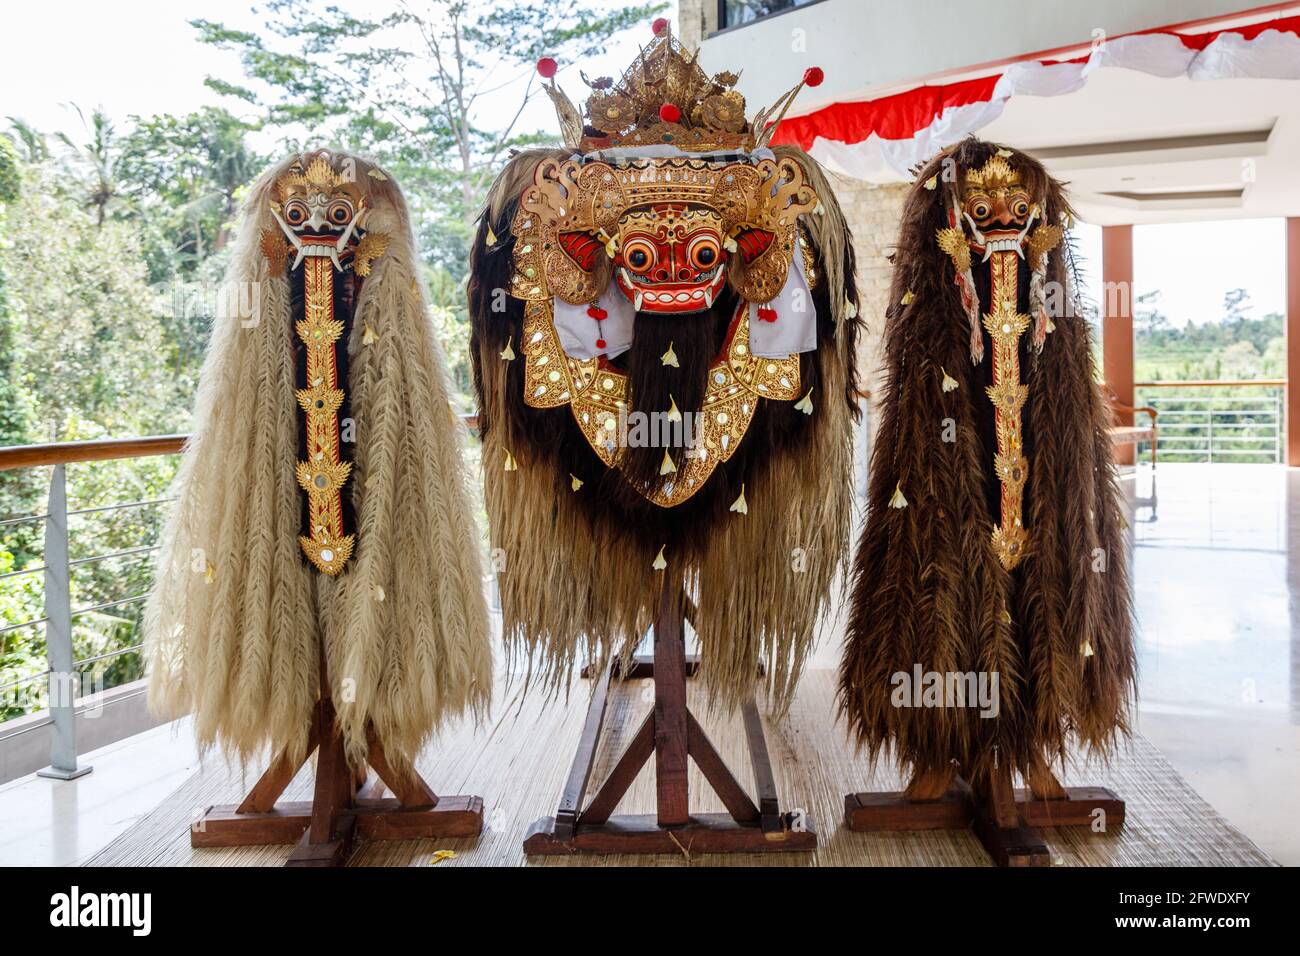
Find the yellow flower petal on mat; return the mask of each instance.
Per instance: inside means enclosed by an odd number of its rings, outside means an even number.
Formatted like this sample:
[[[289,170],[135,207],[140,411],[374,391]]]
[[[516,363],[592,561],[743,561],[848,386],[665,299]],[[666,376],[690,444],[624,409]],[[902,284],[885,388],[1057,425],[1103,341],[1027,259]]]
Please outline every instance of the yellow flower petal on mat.
[[[744,483],[742,485],[739,496],[730,506],[730,511],[742,514],[748,514],[748,507],[744,492]]]
[[[454,850],[437,850],[432,856],[431,863],[436,864],[446,860],[456,859],[457,854]]]
[[[908,502],[901,490],[901,483],[896,483],[896,488],[889,502],[889,507],[895,509],[903,509],[908,506]]]

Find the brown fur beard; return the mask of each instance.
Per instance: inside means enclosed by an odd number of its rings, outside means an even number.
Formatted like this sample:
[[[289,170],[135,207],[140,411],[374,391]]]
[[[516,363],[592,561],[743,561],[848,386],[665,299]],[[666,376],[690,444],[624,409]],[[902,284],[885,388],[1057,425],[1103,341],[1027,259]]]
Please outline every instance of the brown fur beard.
[[[686,427],[701,409],[707,388],[709,371],[725,339],[728,317],[736,310],[734,297],[723,297],[708,312],[683,315],[669,315],[640,312],[635,317],[632,346],[621,358],[628,378],[629,410],[635,413],[669,412],[674,402],[683,419],[657,429],[648,423],[644,432],[650,441],[625,448],[620,466],[624,479],[620,496],[625,507],[642,498],[639,489],[652,488],[672,480],[673,474],[660,475],[665,451],[679,470],[685,464],[689,440],[699,438],[698,426],[693,431]],[[664,364],[662,357],[671,347],[677,358],[679,367]]]

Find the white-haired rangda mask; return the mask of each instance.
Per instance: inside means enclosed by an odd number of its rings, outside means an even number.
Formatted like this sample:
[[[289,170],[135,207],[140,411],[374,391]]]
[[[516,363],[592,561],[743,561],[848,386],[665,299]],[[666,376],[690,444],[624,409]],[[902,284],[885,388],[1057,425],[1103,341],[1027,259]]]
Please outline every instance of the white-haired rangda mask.
[[[464,428],[450,413],[445,370],[427,313],[407,208],[398,187],[382,170],[357,157],[321,151],[287,158],[252,186],[232,256],[222,310],[215,321],[199,385],[193,434],[184,455],[145,623],[153,706],[168,714],[193,713],[199,741],[247,756],[269,743],[299,757],[306,746],[324,662],[349,756],[363,760],[372,730],[391,759],[409,764],[428,735],[446,718],[487,705],[491,684],[491,660],[477,539],[463,472]]]
[[[728,650],[717,637],[703,651],[717,688],[732,697],[750,684],[759,647],[781,658],[772,682],[786,691],[843,551],[849,505],[849,449],[856,399],[853,364],[856,307],[850,237],[834,197],[816,162],[796,149],[766,146],[772,127],[801,85],[749,124],[733,73],[708,76],[664,27],[620,79],[596,78],[583,115],[551,82],[566,148],[516,154],[496,181],[472,251],[470,301],[493,543],[510,556],[501,580],[508,635],[543,653],[542,665],[558,673],[585,640],[594,654],[639,638],[666,563],[699,582],[699,616],[720,615],[725,604],[754,626]],[[767,593],[747,592],[739,569],[771,564]],[[816,573],[787,575],[791,549],[815,555]],[[564,597],[574,575],[591,585],[591,596]]]

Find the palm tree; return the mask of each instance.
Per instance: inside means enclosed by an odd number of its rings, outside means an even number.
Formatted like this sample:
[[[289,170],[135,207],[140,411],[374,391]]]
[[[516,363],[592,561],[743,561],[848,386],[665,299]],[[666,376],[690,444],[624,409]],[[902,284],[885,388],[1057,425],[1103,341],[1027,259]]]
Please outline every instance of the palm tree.
[[[60,132],[56,134],[60,141],[71,149],[80,175],[88,179],[89,190],[88,205],[94,210],[97,226],[102,227],[110,204],[119,196],[119,185],[116,174],[118,150],[114,127],[110,118],[101,105],[92,111],[89,124],[81,107],[71,104],[91,136],[89,141],[81,145],[76,144],[66,133]]]

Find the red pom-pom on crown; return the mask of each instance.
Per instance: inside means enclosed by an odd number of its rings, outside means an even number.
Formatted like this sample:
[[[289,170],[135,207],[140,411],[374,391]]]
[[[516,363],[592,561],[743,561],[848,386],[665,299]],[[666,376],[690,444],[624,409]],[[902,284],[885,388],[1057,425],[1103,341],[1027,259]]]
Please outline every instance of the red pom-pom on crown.
[[[824,81],[825,75],[823,69],[815,66],[809,68],[805,71],[803,79],[805,84],[810,87],[817,87]]]
[[[544,78],[548,79],[553,77],[557,71],[558,67],[556,62],[553,58],[547,57],[543,57],[538,60],[536,64],[537,72]]]
[[[679,121],[681,117],[681,110],[675,105],[670,103],[666,103],[660,106],[659,115],[661,120],[666,123],[675,123]]]
[[[655,36],[662,32],[669,26],[669,22],[667,18],[660,17],[654,20],[651,25],[652,31]]]

